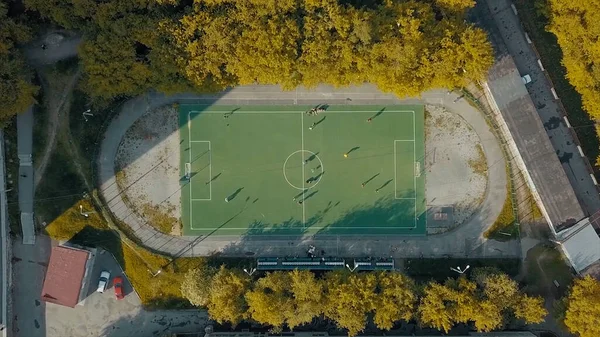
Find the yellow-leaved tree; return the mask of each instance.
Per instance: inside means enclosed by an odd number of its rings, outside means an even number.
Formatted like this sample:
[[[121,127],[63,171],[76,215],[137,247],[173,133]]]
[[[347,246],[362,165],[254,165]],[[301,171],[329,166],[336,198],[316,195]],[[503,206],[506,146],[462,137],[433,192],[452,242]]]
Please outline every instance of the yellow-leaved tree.
[[[388,330],[392,328],[395,322],[399,320],[403,320],[408,321],[412,319],[417,299],[416,292],[416,288],[413,280],[398,272],[382,272],[377,275],[377,296],[375,300],[375,313],[373,320],[377,327],[384,330]]]
[[[566,299],[566,310],[564,323],[568,327],[569,331],[581,337],[595,337],[600,336],[600,325],[598,321],[600,314],[600,282],[594,279],[590,276],[587,276],[582,279],[575,280]]]
[[[289,272],[281,271],[269,273],[264,277],[260,278],[255,284],[254,288],[244,295],[248,304],[248,313],[251,318],[262,324],[272,325],[275,331],[281,332],[288,319],[294,315],[294,310],[293,299],[291,295],[291,278]]]
[[[326,297],[324,305],[324,312],[325,316],[335,321],[340,328],[347,329],[349,336],[354,336],[363,331],[366,325],[368,316],[374,309],[377,298],[375,291],[377,284],[377,279],[376,275],[372,273],[350,274],[346,271],[337,271],[328,273],[325,279],[326,291]]]
[[[214,276],[211,284],[208,305],[208,312],[212,319],[220,323],[230,323],[235,326],[243,319],[247,317],[247,312],[248,306],[245,299],[245,293],[249,290],[251,282],[248,276],[239,270],[228,269],[222,266]]]

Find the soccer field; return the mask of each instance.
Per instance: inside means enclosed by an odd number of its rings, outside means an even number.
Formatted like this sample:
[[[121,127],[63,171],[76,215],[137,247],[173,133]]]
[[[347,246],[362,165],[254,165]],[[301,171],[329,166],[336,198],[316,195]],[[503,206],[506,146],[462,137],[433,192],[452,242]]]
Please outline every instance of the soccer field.
[[[316,116],[305,113],[313,106],[210,106],[181,104],[180,109],[181,164],[181,204],[184,235],[292,235],[315,234],[350,235],[426,235],[426,218],[424,152],[424,111],[422,105],[364,106],[332,105]]]

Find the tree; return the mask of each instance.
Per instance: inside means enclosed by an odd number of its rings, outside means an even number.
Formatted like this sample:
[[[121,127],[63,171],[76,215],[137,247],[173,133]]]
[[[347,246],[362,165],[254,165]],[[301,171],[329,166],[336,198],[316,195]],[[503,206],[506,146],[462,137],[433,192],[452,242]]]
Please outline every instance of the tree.
[[[419,319],[422,325],[431,327],[448,332],[454,324],[454,321],[451,315],[449,305],[446,299],[451,298],[452,294],[451,290],[445,286],[434,282],[432,282],[425,287],[424,294],[418,307]]]
[[[390,330],[395,322],[401,319],[407,321],[412,318],[417,298],[415,291],[415,284],[411,279],[397,272],[382,272],[377,275],[378,290],[374,305],[375,309],[374,322],[380,329],[386,330]]]
[[[283,326],[294,314],[293,298],[291,296],[291,278],[289,272],[278,271],[269,273],[264,277],[259,279],[256,283],[254,289],[245,294],[246,299],[249,308],[248,313],[251,318],[262,324],[272,325],[275,331],[282,331]]]
[[[594,279],[590,276],[587,276],[582,279],[576,279],[566,299],[567,306],[564,323],[568,327],[569,331],[582,337],[593,337],[600,336],[600,324],[597,323],[600,316],[600,282]]]
[[[211,286],[213,278],[217,270],[211,267],[203,265],[199,267],[189,270],[185,275],[181,285],[181,291],[183,296],[190,301],[191,304],[196,306],[205,307],[209,303]]]
[[[327,292],[324,307],[324,312],[327,317],[335,321],[340,328],[348,329],[348,336],[355,336],[365,328],[368,314],[373,311],[376,300],[375,290],[377,285],[377,279],[375,275],[371,273],[351,274],[336,271],[327,274],[325,281]]]
[[[515,315],[516,317],[524,320],[527,324],[535,324],[543,322],[545,317],[548,313],[544,306],[544,301],[542,297],[530,297],[526,295],[522,295],[515,307]]]
[[[221,324],[226,323],[230,323],[235,326],[243,319],[247,317],[246,315],[248,306],[245,299],[245,295],[250,286],[250,281],[247,275],[240,271],[227,269],[223,265],[212,279],[208,305],[208,312],[212,319]]]
[[[318,317],[323,313],[324,299],[324,287],[323,282],[315,277],[314,273],[307,271],[301,271],[295,270],[290,273],[291,287],[291,293],[294,299],[293,303],[294,307],[292,316],[288,318],[288,326],[291,329],[303,324],[310,323],[314,317]]]
[[[30,37],[29,28],[19,23],[8,15],[8,5],[0,0],[0,100],[2,104],[0,107],[0,124],[3,124],[13,116],[25,110],[34,103],[38,88],[32,84],[30,80],[32,76],[31,72],[25,66],[22,56],[16,47],[16,44],[26,42]]]

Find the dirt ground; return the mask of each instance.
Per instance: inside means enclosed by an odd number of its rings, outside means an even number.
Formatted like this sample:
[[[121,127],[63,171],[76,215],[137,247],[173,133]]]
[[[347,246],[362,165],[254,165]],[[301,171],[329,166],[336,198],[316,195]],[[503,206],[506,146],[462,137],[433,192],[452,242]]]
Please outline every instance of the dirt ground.
[[[119,147],[116,161],[117,181],[127,200],[150,224],[163,232],[180,235],[179,139],[177,113],[173,107],[169,106],[148,112],[133,125],[127,132]],[[487,182],[487,165],[478,135],[461,117],[437,106],[426,106],[426,190],[428,208],[435,212],[439,210],[452,213],[446,221],[428,221],[429,233],[442,232],[461,224],[470,218],[484,199]]]
[[[439,106],[427,105],[426,110],[425,126],[426,142],[426,191],[428,210],[442,210],[453,213],[450,220],[437,222],[432,218],[428,220],[428,233],[439,233],[461,224],[468,220],[478,208],[484,198],[487,184],[487,164],[478,135],[463,118]]]
[[[181,236],[180,215],[180,206],[179,163],[180,157],[179,146],[178,119],[177,110],[170,105],[156,110],[149,111],[129,129],[120,144],[116,160],[117,182],[124,193],[128,202],[154,227],[163,232]]]

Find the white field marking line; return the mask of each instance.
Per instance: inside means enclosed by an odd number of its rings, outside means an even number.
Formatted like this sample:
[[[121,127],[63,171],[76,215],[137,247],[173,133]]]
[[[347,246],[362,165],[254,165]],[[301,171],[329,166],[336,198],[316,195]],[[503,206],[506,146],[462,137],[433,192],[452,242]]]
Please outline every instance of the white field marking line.
[[[394,190],[394,196],[396,200],[416,200],[416,196],[413,198],[401,198],[397,197],[397,151],[396,142],[400,141],[401,142],[413,142],[414,145],[415,140],[394,140]],[[413,174],[413,180],[414,178],[414,172]],[[414,153],[413,156],[414,158]],[[413,166],[414,168],[414,163]]]
[[[416,179],[415,173],[413,168],[413,177],[414,196],[415,200],[414,205],[414,218],[415,228],[417,225],[417,204],[416,200],[417,196]],[[412,165],[414,169],[416,159],[416,141],[413,141],[413,163]],[[413,139],[416,139],[416,127],[415,114],[413,110],[413,112]]]
[[[208,143],[209,159],[209,176],[208,180],[209,184],[209,198],[192,198],[192,190],[193,186],[192,179],[194,178],[190,178],[189,185],[190,183],[190,200],[199,201],[212,201],[212,180],[211,182],[212,174],[212,160],[211,145],[211,141],[195,141],[195,143]],[[193,148],[191,146],[189,151],[190,155],[190,162],[191,164]]]
[[[303,228],[305,228],[306,221],[305,220],[305,203],[304,199],[305,193],[305,162],[304,155],[305,157],[304,144],[304,113],[301,113],[301,139],[302,145],[301,143],[302,157],[302,201],[302,210]]]
[[[190,175],[190,181],[188,181],[189,187],[189,199],[190,197],[189,204],[189,221],[189,225],[190,229],[193,229],[193,206],[192,193],[191,176],[191,172]],[[192,151],[191,134],[191,115],[188,111],[188,145],[189,151],[188,151],[190,166],[191,166]]]
[[[416,227],[381,227],[375,226],[377,227],[368,226],[370,227],[335,227],[332,229],[404,229],[413,229]],[[224,231],[229,230],[247,230],[249,227],[229,227],[225,228],[192,228],[192,230],[198,230],[209,231],[211,232],[216,230],[220,230]],[[326,229],[330,229],[330,227],[311,227],[309,228],[317,230]],[[282,230],[283,233],[278,235],[285,235],[285,230]],[[361,234],[349,234],[355,236],[356,236]],[[278,234],[271,235],[265,236],[273,236]],[[386,234],[377,234],[380,235],[388,235]]]
[[[307,112],[303,110],[289,111],[242,111],[238,110],[233,114],[289,114],[304,113]],[[362,113],[367,112],[371,113],[376,112],[371,110],[355,110],[351,111],[347,110],[331,111],[328,110],[322,113],[327,114],[333,114],[358,113]],[[207,111],[191,111],[187,114],[222,114],[227,113],[232,111],[230,110],[219,111],[213,110]],[[413,110],[385,110],[386,113],[392,112],[403,113],[411,113],[415,114]]]

